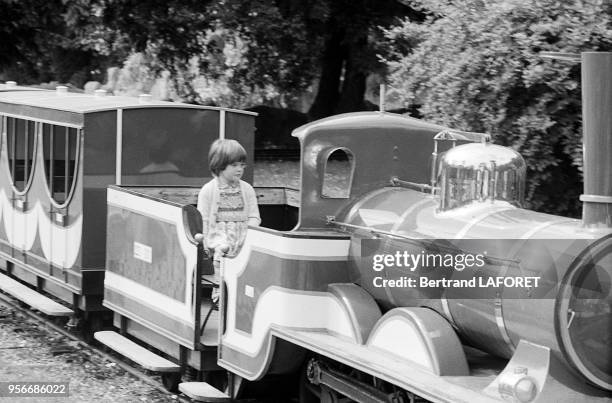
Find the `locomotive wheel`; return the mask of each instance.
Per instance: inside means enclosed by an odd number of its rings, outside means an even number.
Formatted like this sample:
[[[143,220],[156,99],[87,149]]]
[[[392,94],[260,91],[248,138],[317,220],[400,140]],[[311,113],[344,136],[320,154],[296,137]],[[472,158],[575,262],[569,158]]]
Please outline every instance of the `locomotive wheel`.
[[[318,378],[318,374],[316,374],[318,367],[314,365],[314,359],[308,360],[300,374],[299,391],[298,399],[299,403],[335,403],[339,402],[337,393],[324,386],[310,381]]]
[[[299,391],[298,399],[299,403],[319,403],[321,400],[321,387],[311,384],[304,373],[300,378]]]
[[[337,391],[320,382],[321,378],[321,368],[316,358],[311,358],[300,373],[298,403],[344,403],[353,402],[352,399],[342,394],[342,390]],[[356,388],[363,387],[367,391],[377,390],[389,398],[394,402],[399,403],[413,402],[414,403],[425,403],[426,401],[406,391],[366,374],[350,368],[344,367],[345,379],[353,384]]]
[[[181,381],[181,375],[178,371],[173,373],[163,373],[161,376],[162,383],[165,389],[171,392],[178,392],[178,387]]]
[[[306,378],[307,385],[301,382],[300,386],[298,403],[346,403],[350,401],[348,398],[342,398],[334,391],[325,386],[316,385],[310,384]]]

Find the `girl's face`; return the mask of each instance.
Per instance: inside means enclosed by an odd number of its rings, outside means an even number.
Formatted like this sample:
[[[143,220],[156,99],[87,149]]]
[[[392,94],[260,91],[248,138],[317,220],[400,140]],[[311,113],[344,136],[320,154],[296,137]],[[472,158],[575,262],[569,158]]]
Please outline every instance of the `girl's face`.
[[[243,162],[234,162],[234,163],[227,165],[226,168],[219,173],[219,176],[228,183],[234,184],[240,180],[244,172],[246,164]]]

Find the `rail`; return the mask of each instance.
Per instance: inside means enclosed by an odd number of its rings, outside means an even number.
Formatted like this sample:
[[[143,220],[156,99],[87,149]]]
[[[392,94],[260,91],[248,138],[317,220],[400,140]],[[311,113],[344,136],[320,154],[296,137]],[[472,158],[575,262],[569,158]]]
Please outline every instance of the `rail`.
[[[59,334],[64,337],[77,344],[80,349],[86,349],[115,364],[122,369],[136,378],[146,383],[160,392],[180,403],[189,403],[189,400],[165,389],[158,380],[149,374],[135,367],[128,362],[124,361],[113,355],[107,353],[89,343],[82,338],[58,325],[54,320],[33,312],[29,309],[22,306],[19,301],[10,295],[0,292],[0,305],[6,306],[48,329]]]

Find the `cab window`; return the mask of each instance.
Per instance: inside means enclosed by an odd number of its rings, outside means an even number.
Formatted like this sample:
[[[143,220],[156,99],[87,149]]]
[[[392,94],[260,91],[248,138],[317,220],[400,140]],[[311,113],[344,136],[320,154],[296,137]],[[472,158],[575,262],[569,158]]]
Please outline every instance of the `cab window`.
[[[349,198],[354,170],[354,157],[351,151],[345,148],[338,148],[329,153],[324,164],[324,171],[321,196],[325,198]]]

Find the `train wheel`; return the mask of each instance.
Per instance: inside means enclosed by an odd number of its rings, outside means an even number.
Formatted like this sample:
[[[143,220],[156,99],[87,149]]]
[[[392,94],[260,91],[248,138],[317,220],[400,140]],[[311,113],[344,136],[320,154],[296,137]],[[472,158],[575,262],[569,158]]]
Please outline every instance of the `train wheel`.
[[[369,394],[378,395],[378,401],[391,401],[395,403],[426,403],[428,402],[408,392],[372,376],[342,365],[333,367],[334,376],[341,378],[338,384],[340,388],[344,387],[349,393],[359,390],[363,392],[359,401],[370,401]],[[350,398],[345,396],[342,389],[334,390],[321,382],[322,371],[328,371],[332,368],[322,369],[317,358],[311,358],[303,369],[300,374],[299,390],[298,399],[299,403],[346,403],[355,401]]]
[[[181,374],[177,372],[173,372],[175,373],[163,373],[161,376],[162,383],[165,389],[171,392],[178,392],[178,387],[181,381]]]
[[[305,384],[303,388],[301,383],[299,393],[299,403],[346,403],[352,400],[347,399],[342,397],[334,391],[324,386],[306,385]]]
[[[309,359],[305,367],[301,372],[300,376],[299,391],[298,399],[299,403],[338,403],[345,402],[347,399],[342,399],[339,394],[324,385],[318,384],[318,367],[315,363],[316,359]]]
[[[309,378],[312,378],[314,368],[312,364],[313,360],[311,359],[307,359],[305,364],[300,371],[299,384],[299,392],[298,399],[299,403],[317,403],[321,401],[320,396],[320,386],[312,384]],[[309,377],[309,371],[311,372]]]
[[[298,398],[299,403],[317,403],[321,401],[320,395],[321,395],[320,387],[314,385],[310,383],[305,375],[300,377],[299,392],[299,400]]]

